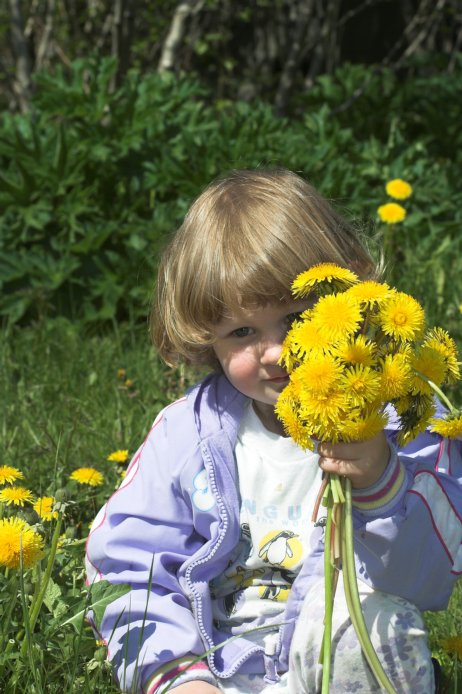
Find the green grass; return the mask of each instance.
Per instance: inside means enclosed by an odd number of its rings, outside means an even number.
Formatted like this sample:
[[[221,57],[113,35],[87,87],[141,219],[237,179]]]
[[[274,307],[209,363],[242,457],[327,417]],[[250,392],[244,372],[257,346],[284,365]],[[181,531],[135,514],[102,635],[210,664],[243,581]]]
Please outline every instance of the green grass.
[[[91,630],[85,624],[76,629],[62,623],[85,606],[83,555],[88,528],[96,512],[120,481],[123,466],[106,461],[108,454],[117,449],[128,449],[130,456],[140,444],[159,409],[182,393],[200,375],[189,371],[171,371],[163,366],[150,347],[146,326],[130,328],[117,325],[105,334],[91,334],[61,318],[28,328],[4,330],[0,337],[0,435],[2,451],[1,465],[10,465],[21,470],[26,478],[20,482],[36,495],[56,495],[62,505],[63,523],[61,540],[52,569],[51,579],[31,639],[27,641],[27,616],[43,579],[47,561],[46,556],[35,570],[26,571],[21,585],[19,572],[0,570],[0,690],[6,694],[81,692],[95,694],[109,694],[119,691],[113,687],[110,668],[104,660],[105,650],[95,644]],[[460,584],[454,594],[448,611],[426,615],[433,652],[443,664],[447,692],[453,691],[453,659],[441,649],[441,640],[452,635],[462,635],[462,588]],[[89,488],[69,480],[70,473],[78,467],[94,467],[104,475],[104,485]],[[53,523],[42,523],[29,504],[18,514],[44,534],[48,553],[53,532]],[[0,504],[0,512],[6,515],[17,514],[18,510]],[[125,369],[125,379],[118,375],[118,369]]]

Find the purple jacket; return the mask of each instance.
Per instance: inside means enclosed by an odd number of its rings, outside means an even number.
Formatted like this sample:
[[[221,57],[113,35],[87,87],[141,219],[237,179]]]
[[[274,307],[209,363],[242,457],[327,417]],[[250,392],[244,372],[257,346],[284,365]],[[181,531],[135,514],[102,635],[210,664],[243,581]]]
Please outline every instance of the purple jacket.
[[[191,390],[188,395],[163,410],[129,466],[125,480],[96,517],[87,545],[88,583],[102,579],[131,585],[131,590],[108,605],[100,623],[93,626],[109,645],[109,656],[123,691],[143,692],[145,684],[160,667],[187,654],[199,655],[230,636],[213,627],[209,581],[225,570],[231,553],[239,540],[239,502],[233,451],[246,398],[222,375],[211,375]],[[375,588],[410,599],[421,609],[440,610],[446,608],[454,583],[462,571],[462,464],[459,441],[443,441],[439,436],[426,432],[404,450],[393,456],[383,478],[372,488],[356,493],[354,501],[355,546],[358,577]],[[278,651],[269,664],[261,648],[242,636],[208,656],[209,669],[218,677],[226,678],[238,671],[268,673],[270,669],[286,670],[292,633],[303,598],[312,580],[323,574],[323,529],[318,527],[319,545],[306,559],[290,593],[279,635]],[[387,432],[392,445],[396,424],[391,423]]]

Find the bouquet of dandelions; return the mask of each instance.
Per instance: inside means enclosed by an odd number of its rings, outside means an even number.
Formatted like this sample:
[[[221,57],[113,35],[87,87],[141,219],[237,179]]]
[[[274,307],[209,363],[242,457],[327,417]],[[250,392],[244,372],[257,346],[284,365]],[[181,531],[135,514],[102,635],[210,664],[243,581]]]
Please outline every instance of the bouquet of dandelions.
[[[399,417],[398,443],[404,446],[428,427],[444,436],[455,437],[462,435],[462,412],[455,409],[441,390],[441,386],[460,379],[456,344],[447,332],[440,328],[426,330],[424,310],[413,297],[376,281],[361,281],[349,270],[333,264],[326,263],[314,266],[298,276],[293,283],[292,291],[295,298],[315,295],[317,300],[313,308],[306,310],[290,330],[283,345],[281,360],[290,375],[290,382],[279,397],[276,410],[288,435],[304,449],[316,450],[316,441],[345,442],[366,440],[373,437],[387,425],[389,405],[393,406]],[[388,692],[394,692],[369,639],[360,604],[354,562],[352,516],[351,481],[329,473],[325,476],[313,515],[315,521],[320,501],[327,507],[324,562],[325,572],[325,630],[320,660],[323,664],[323,694],[329,691],[333,602],[338,571],[343,570],[345,594],[350,616],[365,656],[379,684]],[[434,418],[436,410],[434,392],[449,410],[443,419]]]

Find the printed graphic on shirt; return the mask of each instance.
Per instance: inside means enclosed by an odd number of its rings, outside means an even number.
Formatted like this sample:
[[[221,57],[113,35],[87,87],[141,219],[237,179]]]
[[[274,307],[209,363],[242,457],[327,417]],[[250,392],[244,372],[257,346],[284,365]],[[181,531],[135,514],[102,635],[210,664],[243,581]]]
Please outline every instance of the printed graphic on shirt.
[[[266,563],[275,566],[280,566],[286,568],[290,568],[299,563],[302,556],[303,548],[298,535],[292,531],[288,530],[284,530],[276,531],[272,530],[264,536],[260,545],[258,556]]]
[[[204,469],[194,477],[193,482],[194,488],[195,490],[192,495],[192,502],[197,509],[201,511],[208,511],[213,507],[215,502],[209,486],[209,482],[206,470]]]

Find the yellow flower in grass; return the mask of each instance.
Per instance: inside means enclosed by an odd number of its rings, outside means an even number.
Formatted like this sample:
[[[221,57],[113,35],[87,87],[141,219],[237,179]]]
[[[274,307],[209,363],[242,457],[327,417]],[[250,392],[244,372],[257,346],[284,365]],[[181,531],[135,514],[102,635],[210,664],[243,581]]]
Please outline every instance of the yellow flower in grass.
[[[23,506],[27,502],[31,503],[33,500],[33,495],[31,491],[23,487],[17,486],[11,486],[3,489],[0,493],[0,502],[10,505]]]
[[[368,306],[379,305],[389,298],[393,292],[386,283],[381,283],[370,280],[358,283],[347,290],[347,294],[351,296]]]
[[[386,186],[385,186],[387,194],[391,197],[396,199],[403,200],[409,198],[412,194],[413,190],[411,185],[406,181],[402,179],[398,178],[397,179],[393,179],[387,182]]]
[[[408,391],[410,380],[410,367],[406,355],[399,353],[387,355],[381,360],[379,370],[381,382],[381,390],[383,401],[393,400],[402,397]]]
[[[313,323],[325,337],[333,342],[344,340],[354,334],[358,329],[363,319],[361,311],[360,302],[352,297],[345,293],[341,293],[333,295],[328,295],[320,298],[314,310],[312,319]]]
[[[29,568],[35,564],[41,557],[43,553],[43,539],[35,532],[31,526],[21,519],[16,517],[0,520],[0,564],[11,569],[16,569],[20,568],[21,560],[21,552],[24,567]]]
[[[11,484],[12,483],[19,479],[23,479],[24,477],[23,473],[19,470],[11,466],[5,465],[0,466],[0,485],[3,485],[7,483]]]
[[[339,381],[341,387],[344,388],[349,401],[353,407],[361,407],[365,404],[374,401],[379,396],[381,382],[379,377],[375,371],[366,366],[360,365],[355,365],[345,369]]]
[[[297,276],[292,285],[292,292],[297,297],[307,296],[309,294],[320,285],[329,285],[334,289],[344,289],[358,281],[357,275],[348,269],[332,263],[322,263],[313,266]]]
[[[387,224],[395,224],[403,221],[406,216],[406,212],[405,208],[400,205],[396,203],[387,203],[380,206],[377,211],[381,221]]]
[[[445,379],[447,372],[446,364],[444,358],[440,352],[427,345],[423,345],[412,355],[411,362],[412,391],[414,394],[431,395],[433,391],[427,380],[429,380],[438,386],[442,384]]]
[[[112,452],[107,458],[107,460],[111,462],[124,463],[127,461],[128,457],[128,450],[119,450]]]
[[[460,377],[460,370],[458,360],[458,350],[455,342],[444,329],[438,327],[429,330],[425,338],[424,344],[433,349],[441,354],[445,362],[447,370],[447,379],[448,383],[456,382]]]
[[[120,379],[125,379],[126,377],[126,370],[123,368],[119,368],[117,371],[117,377]]]
[[[50,521],[58,517],[58,512],[53,510],[53,506],[55,505],[56,501],[53,496],[44,496],[37,499],[33,506],[33,507],[36,512],[42,519],[46,521]]]
[[[456,655],[460,658],[462,658],[462,636],[451,636],[441,641],[441,645],[446,652],[452,654]]]
[[[431,430],[447,438],[462,438],[462,414],[457,414],[443,419],[437,418],[430,419]]]
[[[77,469],[70,475],[70,479],[76,481],[80,484],[83,484],[91,486],[97,486],[102,485],[104,481],[104,477],[100,472],[93,468],[89,467],[83,467],[78,469]]]
[[[388,421],[388,417],[384,412],[375,411],[375,410],[352,418],[347,418],[340,425],[340,438],[345,441],[361,441],[371,439],[384,429]]]
[[[345,363],[354,364],[360,364],[364,366],[371,366],[375,363],[374,346],[371,341],[367,339],[364,335],[358,335],[358,336],[348,341],[339,343],[333,350],[333,355]]]
[[[421,333],[424,328],[425,322],[425,314],[420,304],[411,296],[402,292],[397,292],[388,300],[382,306],[378,317],[381,328],[385,334],[397,340],[409,341],[414,339]]]

